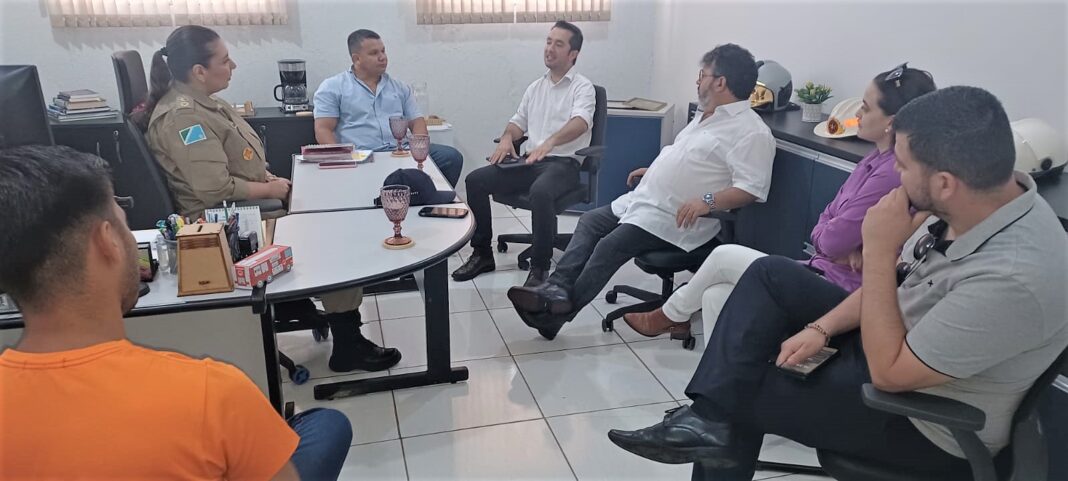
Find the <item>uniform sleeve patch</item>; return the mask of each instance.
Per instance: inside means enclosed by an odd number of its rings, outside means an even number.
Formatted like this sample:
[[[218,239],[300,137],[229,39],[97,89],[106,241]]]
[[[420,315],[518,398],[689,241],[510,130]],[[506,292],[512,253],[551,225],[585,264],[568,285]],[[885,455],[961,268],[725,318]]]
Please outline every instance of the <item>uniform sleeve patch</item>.
[[[207,139],[205,132],[201,124],[197,124],[181,130],[179,134],[183,144],[187,146]]]

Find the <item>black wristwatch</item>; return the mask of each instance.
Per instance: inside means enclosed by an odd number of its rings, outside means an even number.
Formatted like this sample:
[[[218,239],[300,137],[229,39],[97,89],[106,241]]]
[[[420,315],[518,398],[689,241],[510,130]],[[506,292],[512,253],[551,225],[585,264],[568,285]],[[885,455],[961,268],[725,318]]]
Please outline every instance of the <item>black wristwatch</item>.
[[[705,193],[703,197],[704,202],[709,206],[710,210],[716,210],[716,205],[715,198],[713,193]]]

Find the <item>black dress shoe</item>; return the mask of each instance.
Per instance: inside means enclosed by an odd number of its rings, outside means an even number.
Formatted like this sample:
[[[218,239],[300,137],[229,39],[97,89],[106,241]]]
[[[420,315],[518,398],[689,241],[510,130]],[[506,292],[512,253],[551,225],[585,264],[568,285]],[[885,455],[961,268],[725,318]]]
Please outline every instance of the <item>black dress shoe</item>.
[[[544,283],[548,277],[547,269],[531,266],[528,276],[524,284],[524,287],[536,287]]]
[[[361,336],[355,343],[341,347],[335,338],[334,350],[329,360],[329,368],[335,372],[347,372],[355,370],[372,371],[379,371],[387,369],[397,364],[402,358],[401,352],[394,348],[383,348]]]
[[[495,271],[495,262],[492,252],[487,252],[479,250],[475,250],[465,263],[452,273],[452,278],[456,281],[467,281],[472,279],[483,273]]]
[[[730,435],[729,424],[710,421],[698,416],[688,405],[668,410],[663,422],[652,426],[634,431],[610,430],[608,436],[613,443],[630,452],[651,460],[668,464],[682,464],[698,462],[710,467],[729,468],[738,464],[729,445]]]
[[[549,313],[529,313],[521,310],[517,310],[518,314],[525,324],[537,330],[542,337],[548,340],[553,340],[562,328],[573,316],[556,316]]]
[[[525,311],[529,313],[537,313],[548,312],[559,315],[570,313],[572,309],[572,304],[569,298],[569,294],[561,287],[548,283],[535,287],[511,287],[507,294],[517,311]]]

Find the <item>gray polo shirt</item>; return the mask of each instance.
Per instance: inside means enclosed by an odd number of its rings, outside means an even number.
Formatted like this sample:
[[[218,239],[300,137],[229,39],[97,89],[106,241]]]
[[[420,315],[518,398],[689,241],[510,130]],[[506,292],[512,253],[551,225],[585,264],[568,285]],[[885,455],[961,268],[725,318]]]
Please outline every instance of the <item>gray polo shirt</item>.
[[[1016,172],[1016,181],[1028,190],[955,240],[942,253],[933,248],[897,291],[907,333],[906,342],[916,356],[929,367],[954,379],[950,382],[920,391],[965,402],[986,413],[986,425],[978,436],[993,453],[1008,445],[1011,419],[1027,390],[1068,344],[1068,237],[1048,204],[1037,195],[1035,183],[1028,175]],[[961,458],[963,453],[947,428],[912,418],[913,423],[932,443]],[[913,246],[929,230],[925,224],[910,239],[903,248],[902,261],[913,262]]]

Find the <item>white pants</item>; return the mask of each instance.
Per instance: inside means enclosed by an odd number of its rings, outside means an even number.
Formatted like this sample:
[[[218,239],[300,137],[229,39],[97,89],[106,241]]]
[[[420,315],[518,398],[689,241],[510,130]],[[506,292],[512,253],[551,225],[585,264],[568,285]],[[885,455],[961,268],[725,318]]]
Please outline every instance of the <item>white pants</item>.
[[[750,248],[734,244],[727,244],[716,247],[687,284],[677,290],[662,307],[664,312],[673,322],[687,322],[692,314],[702,309],[703,333],[706,345],[723,306],[740,278],[752,263],[767,254]]]

